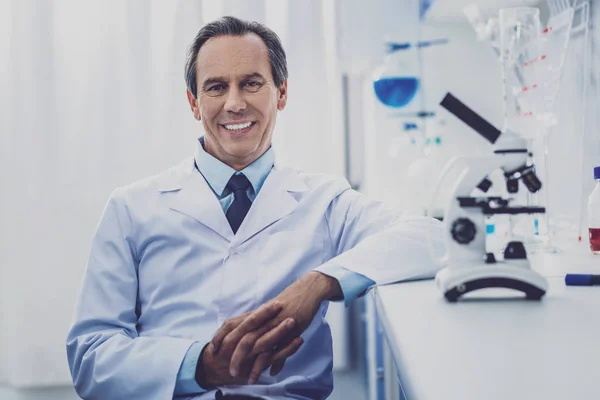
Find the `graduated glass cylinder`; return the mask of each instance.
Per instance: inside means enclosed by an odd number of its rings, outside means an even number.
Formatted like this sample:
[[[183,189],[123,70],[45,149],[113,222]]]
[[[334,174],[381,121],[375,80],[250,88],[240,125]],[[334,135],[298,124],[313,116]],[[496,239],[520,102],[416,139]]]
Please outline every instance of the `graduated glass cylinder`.
[[[541,61],[540,46],[540,13],[538,8],[524,7],[503,9],[499,11],[500,53],[502,68],[504,107],[504,131],[512,131],[520,134],[525,137],[535,136],[538,126],[536,122],[536,105],[540,103],[540,91],[536,90],[540,87],[538,69]]]

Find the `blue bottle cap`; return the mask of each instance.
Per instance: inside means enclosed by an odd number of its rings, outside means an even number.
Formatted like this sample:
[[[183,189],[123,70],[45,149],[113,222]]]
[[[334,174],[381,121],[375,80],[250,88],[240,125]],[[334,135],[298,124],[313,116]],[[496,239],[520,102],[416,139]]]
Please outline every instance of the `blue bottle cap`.
[[[598,166],[594,168],[594,179],[600,179],[600,166]]]

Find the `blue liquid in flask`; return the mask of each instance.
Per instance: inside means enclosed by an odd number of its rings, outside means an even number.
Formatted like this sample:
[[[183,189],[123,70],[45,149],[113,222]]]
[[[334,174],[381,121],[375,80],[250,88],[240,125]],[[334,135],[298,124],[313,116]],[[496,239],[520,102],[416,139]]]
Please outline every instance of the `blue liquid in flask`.
[[[413,77],[400,77],[396,78],[384,78],[374,81],[374,88],[377,98],[384,104],[389,107],[400,108],[405,106],[411,102],[417,92],[418,86],[418,79]]]

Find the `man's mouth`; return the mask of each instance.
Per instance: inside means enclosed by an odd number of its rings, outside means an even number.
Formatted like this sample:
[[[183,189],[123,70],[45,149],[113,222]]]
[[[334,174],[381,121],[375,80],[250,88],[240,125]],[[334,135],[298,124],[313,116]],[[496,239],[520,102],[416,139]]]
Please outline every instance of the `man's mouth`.
[[[242,123],[226,124],[221,124],[221,126],[230,131],[237,133],[241,133],[250,129],[256,122],[257,121],[249,121],[247,122]]]

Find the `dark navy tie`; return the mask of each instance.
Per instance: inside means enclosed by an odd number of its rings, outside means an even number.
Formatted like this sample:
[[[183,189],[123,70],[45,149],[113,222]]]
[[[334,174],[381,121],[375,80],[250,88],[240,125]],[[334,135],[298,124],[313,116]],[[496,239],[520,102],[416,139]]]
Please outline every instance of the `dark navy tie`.
[[[233,174],[226,186],[234,195],[234,200],[226,212],[227,219],[234,233],[236,233],[249,210],[252,203],[248,197],[247,193],[247,189],[251,187],[251,184],[245,175],[241,174]]]

